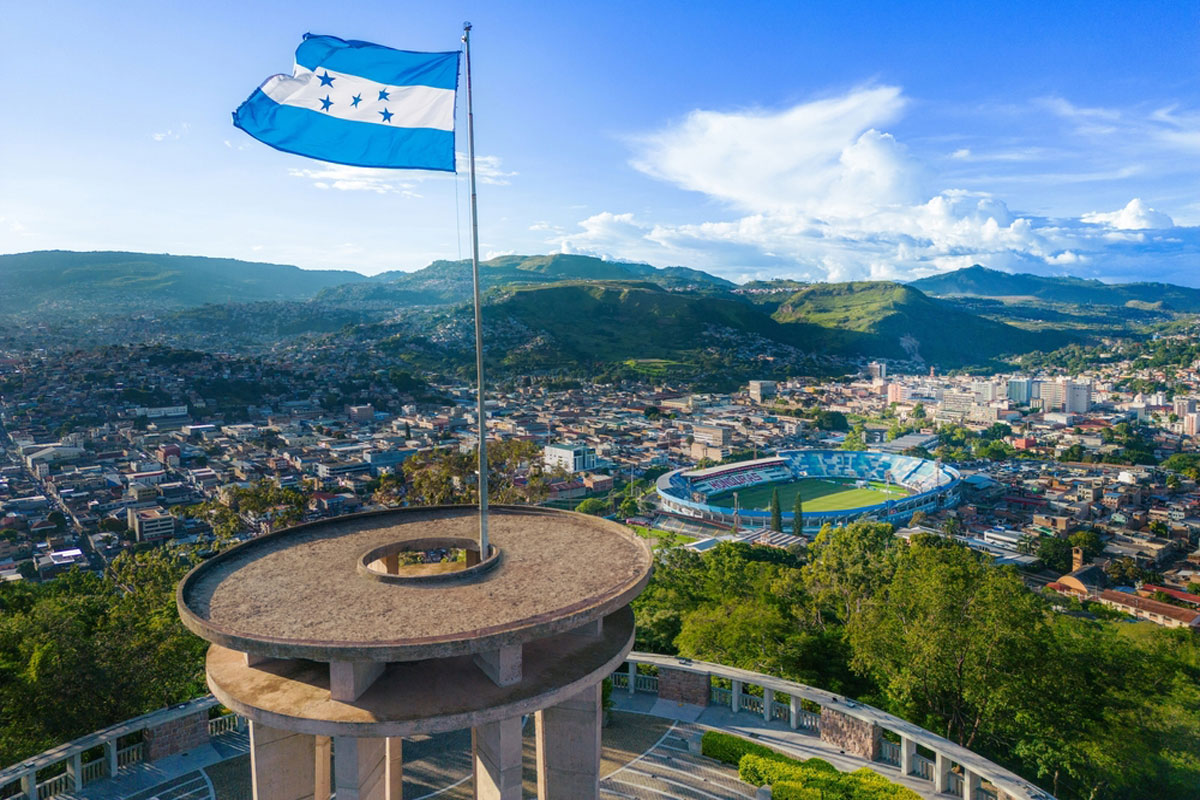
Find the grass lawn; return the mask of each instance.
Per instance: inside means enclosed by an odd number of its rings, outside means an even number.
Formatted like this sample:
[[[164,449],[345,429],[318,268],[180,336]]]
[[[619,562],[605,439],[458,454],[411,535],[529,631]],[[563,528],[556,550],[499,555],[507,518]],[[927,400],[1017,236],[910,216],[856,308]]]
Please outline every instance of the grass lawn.
[[[853,479],[824,478],[805,478],[795,482],[774,484],[765,484],[738,491],[740,507],[749,510],[768,510],[773,489],[779,489],[781,511],[786,514],[792,511],[796,494],[801,494],[803,510],[807,512],[818,512],[850,509],[882,503],[889,499],[898,499],[906,496],[910,493],[903,488],[894,486],[888,488],[884,483],[871,481],[868,488],[857,488]],[[732,491],[709,497],[709,504],[727,507],[733,507]]]
[[[630,526],[640,537],[650,540],[652,550],[663,546],[688,544],[697,540],[693,537],[682,534],[634,525]]]

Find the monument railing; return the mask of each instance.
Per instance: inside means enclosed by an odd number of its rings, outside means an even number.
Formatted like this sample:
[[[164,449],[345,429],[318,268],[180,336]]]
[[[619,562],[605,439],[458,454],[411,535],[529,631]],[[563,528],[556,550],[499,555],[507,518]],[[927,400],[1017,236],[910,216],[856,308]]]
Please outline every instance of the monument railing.
[[[0,799],[43,800],[78,791],[87,784],[116,775],[119,770],[144,761],[152,761],[205,743],[210,738],[241,729],[245,721],[235,715],[225,715],[209,720],[210,710],[220,705],[215,698],[210,695],[155,711],[117,724],[50,749],[0,771]]]
[[[613,687],[629,693],[649,693],[681,704],[724,707],[732,712],[755,714],[767,722],[781,721],[792,729],[814,735],[845,753],[865,760],[884,775],[894,770],[912,779],[930,782],[935,793],[961,797],[965,800],[1055,800],[1052,796],[1020,776],[962,746],[879,709],[833,693],[780,678],[726,666],[670,656],[632,652],[623,668],[612,675]],[[932,752],[934,759],[917,751]]]
[[[848,754],[876,764],[884,774],[893,768],[914,779],[931,782],[937,792],[970,800],[1054,800],[1050,795],[1008,770],[959,745],[883,711],[842,696],[783,679],[711,663],[636,652],[630,654],[624,669],[613,674],[613,687],[629,693],[649,693],[681,703],[721,706],[735,713],[748,713],[818,737]],[[242,729],[246,721],[233,714],[208,719],[218,702],[210,695],[131,719],[65,743],[0,771],[0,799],[45,800],[80,789],[86,784],[117,774],[119,769],[144,761],[152,761]]]

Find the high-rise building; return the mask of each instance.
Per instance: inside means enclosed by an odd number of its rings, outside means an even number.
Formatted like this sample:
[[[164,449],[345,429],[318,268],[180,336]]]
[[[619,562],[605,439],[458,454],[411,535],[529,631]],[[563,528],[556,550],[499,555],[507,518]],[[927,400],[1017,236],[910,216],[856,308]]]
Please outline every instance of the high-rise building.
[[[911,396],[911,391],[908,387],[898,383],[889,383],[887,389],[887,403],[899,403],[908,401]]]
[[[754,401],[761,403],[764,399],[768,399],[775,396],[776,392],[776,382],[767,380],[750,380],[748,386],[749,394]]]
[[[1091,384],[1066,380],[1062,384],[1062,410],[1067,413],[1087,413],[1091,407]]]
[[[995,401],[997,394],[995,384],[989,381],[977,381],[972,383],[971,390],[975,396],[977,402],[986,404]]]
[[[1196,412],[1196,399],[1191,397],[1176,397],[1173,402],[1173,413],[1181,418]]]
[[[886,379],[887,375],[887,367],[885,362],[873,361],[868,364],[868,370],[869,374],[872,379]]]
[[[1029,405],[1033,395],[1033,388],[1034,382],[1028,378],[1014,378],[1007,381],[1007,397],[1012,401],[1018,405]]]
[[[1196,436],[1200,427],[1200,414],[1192,412],[1182,416],[1183,424],[1183,434],[1189,436]]]

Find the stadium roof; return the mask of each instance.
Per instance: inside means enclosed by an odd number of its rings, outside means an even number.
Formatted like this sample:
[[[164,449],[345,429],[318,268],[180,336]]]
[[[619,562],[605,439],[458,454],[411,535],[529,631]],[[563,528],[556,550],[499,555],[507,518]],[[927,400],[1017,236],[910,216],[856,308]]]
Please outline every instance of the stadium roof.
[[[721,465],[713,467],[684,472],[682,477],[691,478],[703,478],[724,473],[737,469],[772,466],[784,463],[784,459],[780,457],[770,457],[760,459]]]

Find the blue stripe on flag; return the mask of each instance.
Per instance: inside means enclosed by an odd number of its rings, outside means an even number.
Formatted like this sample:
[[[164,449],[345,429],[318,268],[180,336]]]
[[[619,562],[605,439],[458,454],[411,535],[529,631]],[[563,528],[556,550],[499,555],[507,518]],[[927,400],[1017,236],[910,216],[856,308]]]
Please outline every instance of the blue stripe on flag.
[[[297,64],[314,71],[323,68],[376,81],[384,85],[395,86],[419,85],[452,90],[457,90],[459,52],[418,52],[398,50],[362,41],[348,41],[332,36],[306,34],[304,40],[297,50],[295,58]]]
[[[454,132],[425,128],[406,128],[350,121],[329,117],[312,110],[277,103],[260,90],[256,90],[233,114],[234,125],[262,142],[279,150],[321,160],[353,166],[420,169],[447,171],[455,171]]]

